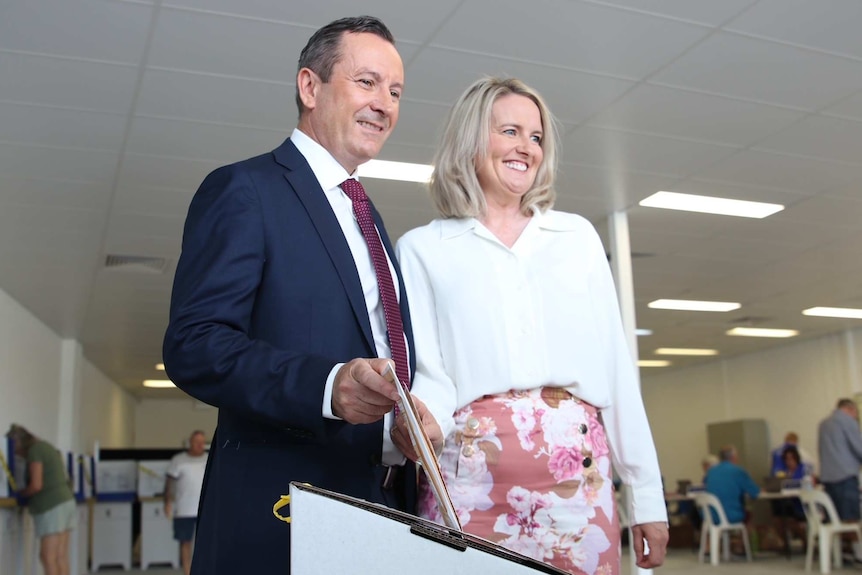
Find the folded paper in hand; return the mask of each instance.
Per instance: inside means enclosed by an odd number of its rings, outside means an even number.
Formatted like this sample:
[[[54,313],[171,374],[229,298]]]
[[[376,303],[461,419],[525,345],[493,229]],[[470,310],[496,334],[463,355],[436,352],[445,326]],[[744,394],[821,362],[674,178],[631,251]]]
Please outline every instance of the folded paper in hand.
[[[383,375],[384,377],[394,382],[399,394],[398,407],[405,417],[412,445],[418,456],[420,465],[426,475],[440,512],[447,527],[461,531],[462,529],[453,504],[445,484],[436,454],[420,420],[415,404],[409,391],[399,380],[390,363]]]

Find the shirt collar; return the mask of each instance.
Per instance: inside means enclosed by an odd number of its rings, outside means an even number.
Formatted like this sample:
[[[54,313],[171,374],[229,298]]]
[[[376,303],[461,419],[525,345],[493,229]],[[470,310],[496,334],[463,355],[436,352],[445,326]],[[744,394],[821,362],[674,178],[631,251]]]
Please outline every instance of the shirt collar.
[[[542,213],[538,208],[534,207],[531,225],[543,229],[551,231],[574,231],[576,228],[574,220],[571,218],[563,217],[562,213],[551,210]],[[478,219],[470,217],[471,218],[451,218],[442,220],[441,233],[442,239],[450,239],[470,231],[476,229],[479,224]]]
[[[325,148],[296,127],[290,137],[291,141],[305,158],[321,187],[325,191],[338,187],[344,181],[350,177],[357,177],[349,174]]]

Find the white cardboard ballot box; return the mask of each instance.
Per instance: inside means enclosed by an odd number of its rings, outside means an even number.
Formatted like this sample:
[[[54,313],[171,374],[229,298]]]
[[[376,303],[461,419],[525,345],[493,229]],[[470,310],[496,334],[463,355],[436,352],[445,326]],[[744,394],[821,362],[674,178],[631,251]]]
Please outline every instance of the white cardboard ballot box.
[[[474,575],[478,574],[517,575],[544,573],[565,575],[565,571],[505,549],[493,543],[384,506],[338,494],[306,484],[290,483],[291,550],[291,575],[311,575],[339,573],[374,573],[378,575],[440,575]]]

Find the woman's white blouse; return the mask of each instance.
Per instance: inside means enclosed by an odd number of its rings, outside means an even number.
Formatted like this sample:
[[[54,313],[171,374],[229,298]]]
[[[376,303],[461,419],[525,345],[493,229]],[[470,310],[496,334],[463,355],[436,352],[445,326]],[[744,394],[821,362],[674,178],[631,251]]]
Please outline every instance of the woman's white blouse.
[[[592,225],[579,215],[550,211],[536,213],[510,250],[476,219],[439,219],[405,234],[396,247],[408,297],[418,362],[411,391],[427,405],[447,436],[454,426],[453,412],[483,395],[544,386],[562,387],[601,410],[617,475],[633,489],[632,524],[667,520],[666,510],[657,458],[630,352],[624,336],[613,281],[602,244]]]

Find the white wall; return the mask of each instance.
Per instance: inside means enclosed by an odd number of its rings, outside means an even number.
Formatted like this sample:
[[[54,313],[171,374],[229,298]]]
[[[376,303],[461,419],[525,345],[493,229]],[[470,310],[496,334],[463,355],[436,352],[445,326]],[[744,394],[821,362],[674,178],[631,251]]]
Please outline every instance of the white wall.
[[[137,400],[123,388],[116,384],[85,359],[81,362],[80,403],[80,413],[78,419],[79,449],[87,453],[92,453],[94,443],[97,439],[101,447],[106,448],[133,447],[135,443],[135,421]]]
[[[697,480],[702,476],[700,461],[707,452],[706,424],[745,418],[764,418],[769,426],[772,446],[777,446],[789,430],[799,433],[801,447],[817,458],[817,424],[832,411],[839,397],[851,397],[860,392],[857,357],[862,358],[862,329],[789,344],[781,347],[685,369],[653,373],[642,369],[642,392],[656,444],[666,486],[674,486],[679,478]]]
[[[11,423],[18,423],[55,445],[90,452],[96,439],[105,447],[131,447],[134,442],[135,399],[107,377],[76,351],[77,343],[62,339],[6,293],[0,290],[0,433],[5,433]],[[66,429],[60,429],[60,420],[67,422]]]
[[[146,399],[141,401],[136,405],[135,423],[135,440],[134,447],[145,448],[181,448],[193,430],[199,429],[205,432],[208,441],[212,439],[217,420],[217,410],[189,398],[187,399],[166,400]]]
[[[58,439],[59,385],[61,362],[61,339],[46,326],[7,294],[0,289],[0,434],[5,434],[11,423],[17,423],[24,426],[37,435],[53,442]]]

